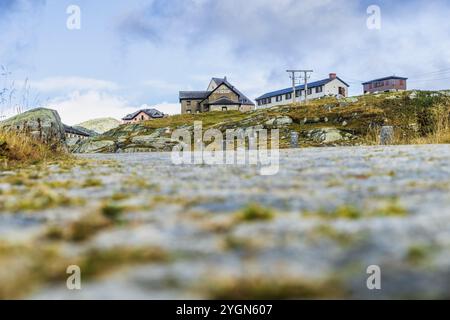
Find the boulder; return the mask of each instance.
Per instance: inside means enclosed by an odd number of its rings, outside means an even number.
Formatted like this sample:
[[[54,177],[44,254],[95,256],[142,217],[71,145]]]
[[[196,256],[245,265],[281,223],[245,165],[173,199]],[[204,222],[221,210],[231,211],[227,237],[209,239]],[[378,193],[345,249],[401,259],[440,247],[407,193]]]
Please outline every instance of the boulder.
[[[409,94],[409,99],[413,100],[417,98],[417,92],[414,91]]]
[[[278,116],[280,117],[273,118],[267,121],[266,121],[265,125],[269,127],[279,127],[289,125],[293,123],[293,119],[287,116]]]
[[[116,152],[116,145],[114,141],[110,140],[99,140],[90,139],[79,142],[73,149],[73,153],[112,153]]]
[[[380,144],[383,145],[387,145],[392,144],[392,143],[394,139],[394,127],[392,126],[384,126],[381,128],[380,135]]]
[[[10,118],[0,123],[0,127],[7,130],[14,130],[26,133],[52,146],[65,145],[65,130],[58,112],[54,110],[43,108],[36,108]]]
[[[314,129],[307,132],[307,137],[315,142],[325,144],[343,140],[348,140],[352,138],[352,135],[341,131],[341,130],[334,128],[320,128],[318,129]]]
[[[345,99],[346,102],[351,103],[357,103],[359,101],[358,98],[354,97],[349,97]]]

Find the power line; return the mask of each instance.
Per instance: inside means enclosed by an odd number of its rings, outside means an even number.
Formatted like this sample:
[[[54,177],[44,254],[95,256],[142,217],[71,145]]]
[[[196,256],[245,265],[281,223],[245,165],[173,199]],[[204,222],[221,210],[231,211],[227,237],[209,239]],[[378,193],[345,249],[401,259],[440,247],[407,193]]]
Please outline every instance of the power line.
[[[309,73],[313,73],[315,71],[311,70],[305,70],[301,69],[299,70],[288,70],[285,72],[291,73],[292,85],[293,89],[292,98],[293,103],[297,102],[296,101],[296,79],[304,79],[305,85],[304,89],[305,91],[305,103],[307,103],[308,97],[308,79],[310,78]],[[297,73],[303,73],[303,77],[300,76],[296,76]],[[301,98],[300,96],[300,100],[301,102]]]

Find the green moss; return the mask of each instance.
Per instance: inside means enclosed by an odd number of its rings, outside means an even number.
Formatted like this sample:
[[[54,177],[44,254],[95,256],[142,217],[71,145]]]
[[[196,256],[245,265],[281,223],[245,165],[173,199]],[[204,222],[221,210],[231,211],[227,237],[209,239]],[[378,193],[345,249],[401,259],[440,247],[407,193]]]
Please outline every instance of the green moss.
[[[91,178],[89,178],[85,180],[82,186],[84,188],[95,187],[99,187],[103,185],[103,182],[99,179]]]
[[[402,217],[407,215],[408,211],[403,207],[394,199],[391,199],[387,204],[382,206],[375,209],[367,210],[363,210],[354,206],[350,205],[343,205],[331,210],[321,209],[317,211],[308,211],[304,213],[304,217],[313,217],[327,219],[342,219],[355,220],[363,218],[390,217]]]
[[[338,207],[333,210],[329,210],[321,209],[317,211],[308,211],[303,214],[307,217],[316,217],[328,219],[350,219],[352,220],[361,218],[364,214],[361,210],[353,206],[349,205],[343,205]]]
[[[422,245],[414,245],[410,247],[409,247],[405,257],[406,261],[410,263],[415,265],[423,263],[426,259],[428,257],[430,248],[427,247]]]
[[[391,202],[386,205],[379,208],[375,211],[374,215],[379,216],[405,216],[409,213],[406,209],[396,202]]]
[[[250,205],[249,205],[240,212],[236,214],[236,218],[240,221],[244,221],[248,222],[266,220],[270,220],[274,218],[274,214],[270,209],[264,208],[256,204],[252,204]]]
[[[355,242],[357,238],[354,238],[349,234],[338,230],[327,224],[321,224],[313,229],[311,233],[309,235],[311,240],[316,240],[324,238],[324,237],[332,240],[333,241],[343,245],[349,245]]]
[[[101,211],[102,215],[109,219],[113,221],[117,221],[120,217],[124,211],[125,208],[121,206],[114,203],[106,203],[101,209]]]

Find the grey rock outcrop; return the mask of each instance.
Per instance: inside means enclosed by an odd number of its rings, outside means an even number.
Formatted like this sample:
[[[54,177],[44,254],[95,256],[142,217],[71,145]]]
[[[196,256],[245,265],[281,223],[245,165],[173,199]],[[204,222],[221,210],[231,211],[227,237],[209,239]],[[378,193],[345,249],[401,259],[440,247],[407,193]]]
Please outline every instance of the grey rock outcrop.
[[[338,141],[349,140],[353,139],[355,137],[351,134],[346,132],[344,132],[336,128],[317,128],[319,129],[314,129],[307,132],[306,136],[315,142],[324,144],[336,142]]]
[[[10,118],[0,123],[0,128],[8,130],[14,130],[26,133],[50,145],[65,145],[65,129],[58,112],[54,110],[43,108],[36,108]]]
[[[288,116],[281,116],[279,117],[273,118],[265,122],[265,125],[268,127],[280,127],[292,124],[293,122],[292,118],[291,118]]]

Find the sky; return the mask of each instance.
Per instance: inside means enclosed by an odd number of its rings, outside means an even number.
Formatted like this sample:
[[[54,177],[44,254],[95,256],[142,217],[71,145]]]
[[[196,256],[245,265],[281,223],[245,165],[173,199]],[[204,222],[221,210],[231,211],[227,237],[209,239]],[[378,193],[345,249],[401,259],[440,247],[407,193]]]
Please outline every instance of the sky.
[[[12,95],[0,101],[0,118],[14,115],[19,104],[29,108],[43,106],[58,110],[64,123],[71,125],[90,119],[110,116],[118,119],[142,107],[155,107],[165,113],[174,114],[180,112],[178,92],[184,90],[205,90],[211,78],[227,76],[228,80],[253,100],[266,92],[291,86],[286,69],[313,69],[310,81],[323,79],[333,72],[349,84],[351,95],[362,95],[361,82],[393,74],[409,78],[408,87],[412,89],[450,89],[450,43],[447,38],[450,31],[450,1],[444,0],[373,1],[355,0],[131,0],[0,0],[0,91],[6,87]],[[80,9],[79,19],[74,19],[73,5]],[[373,5],[378,6],[380,15],[369,9]]]

